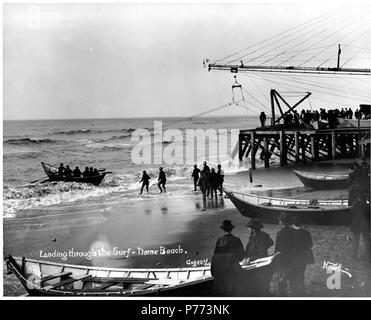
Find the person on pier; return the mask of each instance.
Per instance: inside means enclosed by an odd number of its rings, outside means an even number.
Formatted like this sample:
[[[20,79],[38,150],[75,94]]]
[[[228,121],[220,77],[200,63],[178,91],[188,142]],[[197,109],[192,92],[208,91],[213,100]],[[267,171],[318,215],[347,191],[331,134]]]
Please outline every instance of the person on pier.
[[[145,187],[148,195],[149,192],[149,188],[148,190],[149,184],[149,180],[151,179],[149,175],[145,172],[147,171],[143,171],[143,174],[141,179],[139,183],[143,182],[142,183],[141,190],[140,189],[140,194],[144,193],[143,192],[143,190]]]
[[[215,247],[214,253],[211,264],[211,273],[214,278],[214,294],[217,296],[238,296],[240,284],[239,282],[241,271],[241,267],[239,263],[244,257],[244,250],[242,242],[239,238],[232,235],[233,226],[230,220],[224,220],[222,225],[220,227],[225,233],[222,237],[218,238]]]
[[[162,167],[160,167],[159,170],[158,187],[160,191],[160,193],[165,192],[166,192],[166,186],[165,188],[166,182],[166,176],[165,172],[164,172]]]
[[[199,179],[200,175],[201,172],[199,168],[198,169],[196,164],[195,163],[194,168],[192,174],[191,178],[192,177],[193,178],[194,186],[194,191],[198,190],[197,189],[197,183]]]
[[[261,125],[261,127],[263,127],[264,129],[266,121],[266,116],[265,112],[261,112],[259,117]]]

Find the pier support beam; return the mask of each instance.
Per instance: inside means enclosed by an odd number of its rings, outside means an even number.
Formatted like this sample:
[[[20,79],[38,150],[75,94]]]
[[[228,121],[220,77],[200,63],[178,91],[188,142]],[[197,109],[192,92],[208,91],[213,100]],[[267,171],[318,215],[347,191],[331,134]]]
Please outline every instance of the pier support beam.
[[[314,162],[319,160],[319,147],[314,135],[310,137],[311,141],[311,154]]]
[[[286,136],[283,131],[280,131],[279,141],[280,145],[280,166],[288,165],[287,164],[287,153]]]
[[[270,153],[269,148],[269,141],[267,137],[265,137],[264,140],[264,158],[265,168],[269,168],[269,160],[270,156],[269,158]]]
[[[251,146],[251,167],[252,169],[256,169],[256,159],[255,161],[256,152],[255,135],[255,131],[251,132],[251,136],[250,140]]]
[[[335,160],[336,158],[336,132],[333,130],[331,133],[331,156],[332,160]]]
[[[295,162],[298,164],[300,162],[299,157],[299,135],[298,131],[295,131]]]

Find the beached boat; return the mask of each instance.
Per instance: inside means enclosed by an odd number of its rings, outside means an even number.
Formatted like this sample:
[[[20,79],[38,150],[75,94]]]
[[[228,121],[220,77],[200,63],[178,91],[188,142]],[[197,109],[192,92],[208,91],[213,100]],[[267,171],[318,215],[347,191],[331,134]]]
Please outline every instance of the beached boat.
[[[64,264],[7,256],[5,260],[8,272],[16,275],[29,295],[34,296],[213,296],[213,279],[211,275],[210,266],[206,266],[190,268],[177,268],[135,269],[109,268]],[[276,255],[255,260],[250,264],[242,267],[243,281],[249,285],[244,294],[253,296],[259,293],[259,282],[269,283],[275,270]]]
[[[89,183],[94,185],[97,186],[101,183],[104,178],[106,174],[111,173],[112,172],[102,172],[98,175],[85,177],[67,177],[58,175],[58,168],[52,165],[42,162],[41,163],[43,168],[45,172],[49,179],[46,181],[61,181],[70,182],[85,183]]]
[[[350,208],[347,200],[310,200],[288,199],[277,198],[227,191],[226,189],[226,194],[242,215],[251,218],[257,218],[267,223],[271,223],[275,224],[279,223],[279,217],[281,213],[286,212],[291,216],[295,216],[299,218],[303,224],[312,225],[349,225],[350,221]]]
[[[331,174],[325,174],[308,172],[293,170],[295,174],[305,186],[313,189],[317,189],[321,190],[326,189],[346,189],[348,185],[348,178],[349,178],[348,174],[337,175]]]

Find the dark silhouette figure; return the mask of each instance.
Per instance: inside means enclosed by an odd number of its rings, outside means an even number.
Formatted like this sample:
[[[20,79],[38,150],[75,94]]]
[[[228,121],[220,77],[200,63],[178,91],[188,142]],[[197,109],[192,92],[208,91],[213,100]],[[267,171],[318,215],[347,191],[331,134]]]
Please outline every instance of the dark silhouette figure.
[[[261,127],[265,127],[266,119],[266,114],[263,112],[262,111],[259,117],[261,125]]]
[[[194,191],[198,190],[197,189],[197,183],[199,179],[201,171],[199,170],[201,169],[198,169],[196,164],[195,163],[194,168],[192,174],[194,185]]]
[[[75,168],[72,173],[73,175],[73,177],[81,177],[81,172],[78,166],[76,167]]]
[[[143,182],[142,183],[140,194],[144,193],[143,192],[144,187],[146,187],[146,190],[148,194],[149,192],[149,188],[148,190],[149,184],[149,180],[151,179],[149,175],[145,172],[147,171],[143,171],[143,174],[141,179],[139,183]]]
[[[166,192],[166,186],[165,188],[166,182],[166,176],[165,172],[164,172],[162,167],[160,167],[159,170],[158,187],[159,188],[161,193],[164,192]]]
[[[62,162],[61,164],[60,162],[60,165],[58,169],[58,174],[59,176],[63,176],[64,174],[65,169]]]
[[[226,233],[217,240],[211,265],[211,273],[214,278],[214,294],[218,296],[238,296],[239,279],[241,268],[239,261],[243,260],[244,254],[243,244],[240,239],[231,234],[234,227],[230,220],[224,220],[222,226],[219,227]]]

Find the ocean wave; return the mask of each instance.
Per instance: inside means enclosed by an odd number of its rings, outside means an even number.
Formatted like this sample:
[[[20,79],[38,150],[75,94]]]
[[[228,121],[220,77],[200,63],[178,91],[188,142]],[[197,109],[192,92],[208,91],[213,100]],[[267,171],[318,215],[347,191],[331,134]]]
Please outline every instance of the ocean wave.
[[[124,128],[122,129],[111,129],[107,130],[91,129],[83,129],[71,130],[63,131],[65,130],[60,131],[52,132],[53,134],[58,135],[70,135],[87,134],[93,133],[97,134],[102,133],[118,133],[125,132],[130,134],[132,132],[138,129],[134,128]],[[152,129],[147,129],[150,130]]]
[[[59,134],[68,135],[72,135],[84,133],[90,133],[94,132],[99,133],[102,131],[93,130],[89,129],[81,129],[77,130],[61,131],[54,132],[52,133],[57,135]]]
[[[47,138],[41,139],[43,138],[37,139],[39,138],[16,138],[14,139],[8,139],[4,141],[4,143],[14,145],[25,145],[34,144],[51,143],[55,143],[59,141],[60,140],[51,139]]]

